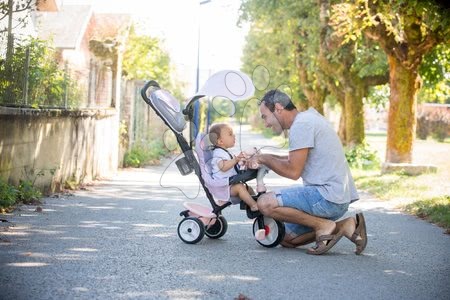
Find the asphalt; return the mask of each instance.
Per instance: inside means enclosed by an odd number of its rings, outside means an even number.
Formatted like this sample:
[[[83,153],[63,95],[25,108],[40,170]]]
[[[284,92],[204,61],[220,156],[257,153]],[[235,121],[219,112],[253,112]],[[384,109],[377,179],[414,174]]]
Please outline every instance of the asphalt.
[[[228,223],[228,231],[221,239],[215,240],[206,237],[194,245],[184,244],[177,235],[177,227],[182,218],[179,214],[185,201],[209,204],[196,178],[193,174],[182,177],[171,159],[164,160],[161,166],[120,170],[114,177],[97,182],[83,190],[44,199],[41,212],[36,211],[36,206],[22,206],[13,213],[0,216],[5,222],[0,223],[0,299],[235,299],[240,295],[255,299],[450,299],[450,237],[439,227],[403,213],[361,191],[361,200],[352,205],[346,217],[362,211],[367,219],[369,241],[366,249],[361,256],[354,255],[354,245],[344,238],[327,254],[320,256],[306,255],[306,246],[295,249],[261,247],[252,236],[252,223],[236,205],[223,210]],[[244,127],[236,128],[239,138],[237,147],[264,146],[265,151],[285,151]],[[294,182],[279,177],[271,172],[265,179],[269,188],[288,186]]]

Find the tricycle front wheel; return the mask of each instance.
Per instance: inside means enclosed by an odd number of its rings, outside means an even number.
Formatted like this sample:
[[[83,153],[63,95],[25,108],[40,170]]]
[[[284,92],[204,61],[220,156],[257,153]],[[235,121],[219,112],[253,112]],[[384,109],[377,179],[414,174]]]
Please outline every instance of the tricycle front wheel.
[[[280,244],[284,237],[285,233],[285,228],[283,223],[272,218],[263,216],[258,216],[260,217],[256,218],[253,224],[253,235],[255,236],[256,232],[261,229],[265,229],[265,235],[263,239],[256,240],[259,244],[265,247],[270,248],[275,247]],[[263,224],[263,228],[260,228],[260,222],[262,226]]]
[[[204,236],[205,232],[204,223],[195,217],[186,217],[181,220],[178,226],[177,232],[180,239],[184,242],[188,244],[195,244],[202,240]]]

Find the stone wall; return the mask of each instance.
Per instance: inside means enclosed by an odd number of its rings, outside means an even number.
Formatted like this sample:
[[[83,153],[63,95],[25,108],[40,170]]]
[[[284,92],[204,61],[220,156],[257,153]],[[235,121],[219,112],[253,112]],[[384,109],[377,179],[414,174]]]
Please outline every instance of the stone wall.
[[[119,124],[117,111],[113,109],[67,111],[61,110],[40,110],[0,107],[0,177],[12,184],[17,184],[22,179],[35,181],[35,185],[45,192],[59,191],[67,181],[84,183],[99,177],[107,177],[113,175],[118,166]],[[44,176],[36,176],[40,171]]]

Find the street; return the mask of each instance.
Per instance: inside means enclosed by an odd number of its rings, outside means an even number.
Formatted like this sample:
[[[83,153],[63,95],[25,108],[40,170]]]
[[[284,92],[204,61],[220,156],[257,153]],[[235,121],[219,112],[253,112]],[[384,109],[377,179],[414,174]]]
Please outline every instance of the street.
[[[450,299],[450,236],[444,234],[441,228],[387,207],[383,203],[360,191],[361,200],[352,205],[346,216],[354,215],[357,211],[364,211],[368,228],[368,246],[361,256],[354,255],[354,244],[344,238],[324,256],[314,256],[306,254],[307,247],[292,249],[262,247],[253,239],[251,222],[237,204],[223,211],[228,223],[228,231],[220,240],[205,238],[196,245],[184,244],[177,236],[177,228],[185,200],[209,205],[193,173],[184,177],[178,173],[172,159],[166,159],[161,166],[121,170],[112,178],[99,181],[83,190],[43,199],[42,212],[36,211],[36,206],[23,206],[12,214],[0,216],[9,222],[0,223],[0,299],[234,299],[244,295],[251,299]],[[281,178],[271,172],[265,179],[269,188],[291,185],[292,181]],[[256,146],[262,137],[247,132]],[[242,141],[248,141],[249,137],[242,134]]]

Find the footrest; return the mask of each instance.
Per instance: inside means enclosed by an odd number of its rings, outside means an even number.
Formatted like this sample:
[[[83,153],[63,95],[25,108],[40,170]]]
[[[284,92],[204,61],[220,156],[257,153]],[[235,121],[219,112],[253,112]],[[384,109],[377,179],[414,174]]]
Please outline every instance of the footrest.
[[[188,202],[184,202],[186,203],[183,203],[184,207],[190,211],[192,213],[198,216],[208,218],[215,218],[218,216],[217,215],[213,213],[211,208],[209,207],[207,207],[197,203]]]

